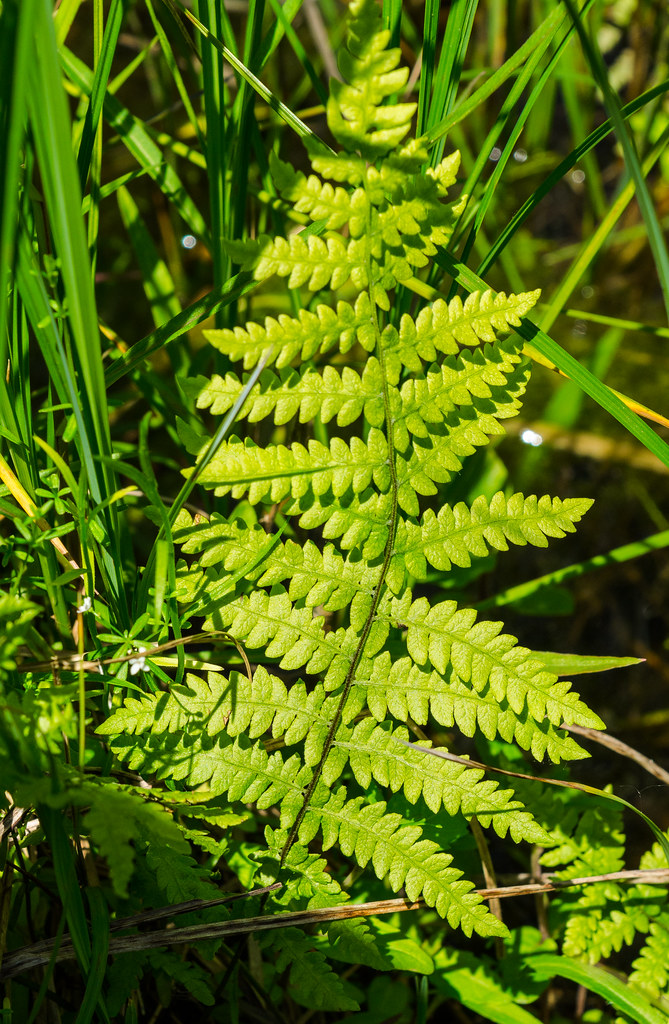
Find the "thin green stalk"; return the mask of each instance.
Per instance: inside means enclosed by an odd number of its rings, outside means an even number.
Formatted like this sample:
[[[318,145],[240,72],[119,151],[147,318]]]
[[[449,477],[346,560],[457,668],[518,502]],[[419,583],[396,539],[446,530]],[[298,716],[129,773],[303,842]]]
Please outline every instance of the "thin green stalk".
[[[522,224],[530,215],[542,199],[551,192],[557,183],[577,164],[580,159],[608,136],[613,129],[610,118],[597,128],[564,159],[555,168],[512,217],[487,255],[476,270],[479,275],[484,275],[494,263]],[[669,79],[653,87],[622,108],[623,115],[628,118],[658,97],[669,91]]]
[[[509,588],[475,605],[478,610],[501,607],[528,598],[544,587],[558,585],[587,574],[595,570],[614,564],[622,563],[669,546],[669,529],[646,537],[642,540],[623,545],[603,554],[594,556],[582,562],[573,564]]]
[[[630,180],[615,199],[607,213],[591,236],[587,238],[574,261],[550,300],[546,311],[541,318],[542,330],[549,331],[589,266],[610,235],[614,227],[635,195],[636,186],[634,180]],[[669,135],[668,125],[643,162],[641,171],[647,175],[665,151]]]
[[[564,0],[581,42],[583,50],[595,79],[603,95],[607,112],[624,151],[626,167],[634,183],[636,196],[647,229],[649,243],[654,259],[664,299],[665,309],[669,321],[669,255],[646,179],[646,161],[642,164],[636,149],[634,138],[624,117],[620,102],[610,83],[601,53],[595,41],[585,31],[582,16],[573,0]]]

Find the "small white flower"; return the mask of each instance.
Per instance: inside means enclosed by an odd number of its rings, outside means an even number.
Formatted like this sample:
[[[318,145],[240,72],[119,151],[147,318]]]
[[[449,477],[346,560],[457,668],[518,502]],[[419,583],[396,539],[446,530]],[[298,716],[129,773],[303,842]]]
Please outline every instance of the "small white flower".
[[[146,660],[143,655],[146,650],[146,647],[139,647],[137,650],[138,657],[130,659],[129,664],[131,675],[135,675],[141,671],[146,671],[147,667]]]
[[[86,596],[83,600],[81,605],[77,608],[77,612],[82,614],[92,611],[92,601],[90,597]]]

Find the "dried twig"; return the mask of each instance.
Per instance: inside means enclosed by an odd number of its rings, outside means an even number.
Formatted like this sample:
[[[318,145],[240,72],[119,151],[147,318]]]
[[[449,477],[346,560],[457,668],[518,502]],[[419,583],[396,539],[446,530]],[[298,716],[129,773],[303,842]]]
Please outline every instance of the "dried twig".
[[[399,898],[354,905],[348,905],[197,925],[181,928],[169,928],[112,938],[109,943],[109,953],[115,955],[152,948],[196,942],[211,938],[227,941],[236,936],[288,927],[303,927],[359,917],[377,916],[425,907],[424,900],[413,902]],[[533,883],[474,890],[484,899],[517,897],[606,881],[660,885],[669,885],[669,869],[657,870],[631,870],[566,880],[554,879]],[[10,978],[22,972],[49,963],[53,948],[53,941],[47,940],[6,955],[0,973],[0,979]],[[75,955],[70,939],[66,937],[55,956],[56,962],[74,959]],[[245,895],[261,894],[266,890],[255,890]]]

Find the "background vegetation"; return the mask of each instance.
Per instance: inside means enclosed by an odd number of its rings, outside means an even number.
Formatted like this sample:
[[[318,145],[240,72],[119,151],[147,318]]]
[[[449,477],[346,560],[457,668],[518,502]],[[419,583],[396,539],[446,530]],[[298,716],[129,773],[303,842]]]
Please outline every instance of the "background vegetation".
[[[4,803],[0,929],[8,977],[3,1013],[6,1021],[181,1020],[198,1011],[215,1020],[335,1020],[355,1010],[358,1021],[433,1020],[446,1011],[469,1021],[666,1019],[664,889],[613,883],[593,891],[594,916],[566,896],[507,901],[511,940],[503,947],[449,932],[431,909],[375,918],[364,935],[291,928],[270,941],[208,938],[148,952],[145,938],[162,908],[212,896],[212,879],[225,895],[252,888],[248,846],[258,829],[238,806],[182,815],[183,787],[170,781],[162,811],[136,799],[144,781],[118,764],[96,730],[125,696],[158,693],[181,681],[185,670],[221,664],[221,649],[179,610],[172,527],[184,503],[197,515],[231,511],[225,499],[184,488],[182,471],[190,465],[177,424],[218,429],[175,382],[229,371],[229,360],[206,343],[202,331],[295,312],[302,299],[278,278],[259,286],[234,264],[222,240],[285,233],[299,218],[279,199],[267,157],[272,150],[305,171],[304,127],[327,139],[324,103],[343,43],[345,6],[337,3],[116,0],[4,0],[0,13],[0,281],[0,469],[2,714],[0,733]],[[600,749],[570,776],[622,797],[667,829],[666,773],[634,752],[662,761],[669,717],[666,693],[667,450],[664,391],[669,265],[666,253],[669,17],[663,3],[466,3],[383,3],[383,17],[411,70],[408,92],[418,102],[417,133],[433,132],[436,152],[462,151],[460,187],[473,198],[450,246],[452,279],[471,289],[474,273],[496,292],[543,291],[534,320],[546,335],[524,336],[537,357],[520,419],[510,421],[508,436],[470,459],[449,501],[513,491],[597,500],[575,536],[546,549],[520,547],[430,585],[495,617],[534,650],[646,659],[644,664],[579,679],[585,700],[629,747]],[[585,876],[664,865],[645,825],[630,812],[572,793],[557,810],[573,820],[560,863],[494,840],[491,855],[500,880],[519,884],[561,863]],[[133,954],[107,962],[108,942],[124,916],[140,938]],[[522,772],[509,750],[483,745],[470,753]],[[394,895],[375,880],[360,882],[353,899],[379,900]],[[260,896],[231,905],[232,920],[263,912]],[[224,911],[196,908],[178,924],[208,925]],[[544,786],[524,799],[548,809],[554,792]],[[76,957],[56,964],[56,953],[68,931]],[[358,880],[356,866],[339,857],[329,870]],[[243,667],[243,652],[227,643],[224,664]],[[290,949],[316,980],[292,973]],[[179,847],[171,827],[177,820],[190,845]],[[314,995],[327,975],[331,988],[321,1004]],[[653,421],[635,416],[641,405],[658,411]],[[527,966],[542,940],[543,965]]]

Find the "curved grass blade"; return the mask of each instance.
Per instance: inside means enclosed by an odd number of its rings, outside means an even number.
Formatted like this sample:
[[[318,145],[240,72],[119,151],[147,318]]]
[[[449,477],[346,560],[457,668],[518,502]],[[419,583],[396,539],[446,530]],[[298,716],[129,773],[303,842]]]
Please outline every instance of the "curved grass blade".
[[[665,530],[638,541],[612,549],[608,553],[595,556],[580,563],[576,563],[522,584],[509,588],[502,592],[475,605],[478,610],[500,607],[530,597],[543,587],[557,585],[586,574],[593,570],[613,564],[627,561],[669,546],[669,530]]]
[[[618,1011],[625,1014],[638,1024],[667,1024],[667,1015],[656,1008],[638,991],[633,989],[618,977],[603,968],[573,960],[560,955],[544,953],[531,955],[525,961],[538,979],[543,980],[557,976],[566,978],[599,995],[610,1003]]]
[[[103,114],[108,123],[117,133],[128,150],[174,206],[189,229],[210,247],[209,232],[197,206],[188,193],[173,167],[165,162],[163,155],[144,127],[110,92],[106,91],[103,104]],[[89,95],[93,85],[93,74],[89,68],[64,46],[60,52],[60,61],[70,81],[85,95]]]
[[[494,264],[518,229],[539,203],[574,166],[613,131],[612,121],[607,120],[595,130],[565,158],[560,162],[545,180],[525,202],[507,224],[501,234],[477,269],[478,275],[483,275]],[[624,117],[628,118],[658,97],[669,91],[669,79],[653,87],[623,107],[621,112]]]
[[[398,743],[422,753],[431,755],[445,760],[512,778],[516,778],[558,787],[576,790],[609,802],[615,803],[631,811],[643,820],[658,841],[669,866],[669,839],[656,823],[643,812],[625,799],[605,790],[579,782],[554,778],[535,776],[530,774],[511,771],[471,759],[452,754],[446,750],[434,749],[400,739],[396,739]]]
[[[608,74],[600,51],[595,41],[585,30],[582,18],[573,0],[564,0],[581,42],[583,51],[596,81],[603,95],[606,109],[624,153],[626,167],[634,182],[636,197],[646,226],[649,244],[653,255],[664,299],[665,308],[669,320],[669,255],[646,180],[646,166],[642,167],[633,137],[623,116],[619,100],[610,83]]]
[[[91,928],[92,942],[91,961],[83,999],[74,1024],[90,1024],[97,1007],[102,1020],[108,1024],[109,1018],[101,994],[106,974],[110,935],[109,924],[109,914],[102,890],[98,888],[88,887],[86,891],[91,914]]]
[[[566,15],[566,11],[559,5],[555,5],[546,19],[521,47],[466,100],[460,104],[446,117],[428,130],[427,137],[428,142],[431,146],[448,134],[454,126],[464,120],[480,105],[504,84],[531,55],[544,40],[553,36]]]
[[[108,387],[137,368],[142,361],[155,352],[172,342],[224,306],[235,301],[243,295],[257,287],[257,283],[249,272],[243,272],[225,282],[221,288],[214,289],[205,296],[189,306],[179,314],[135,344],[106,371],[105,380]]]
[[[129,0],[112,0],[103,35],[100,57],[94,72],[89,102],[85,117],[77,159],[79,174],[80,186],[83,192],[89,172],[95,137],[98,131],[105,93],[121,26]]]
[[[530,355],[535,350],[557,367],[568,377],[573,380],[592,398],[616,419],[665,465],[669,466],[669,446],[607,386],[598,379],[530,320],[523,318],[520,326],[513,329],[528,343]],[[467,292],[486,290],[486,284],[480,277],[454,258],[450,253],[443,251],[434,259]],[[404,283],[413,288],[413,281]]]
[[[221,53],[233,68],[275,112],[279,117],[301,137],[315,138],[315,133],[268,89],[236,56],[232,51],[213,35],[179,0],[175,0],[180,10],[192,23],[201,34],[205,38]]]
[[[584,274],[587,267],[594,259],[611,233],[615,225],[635,195],[636,182],[631,179],[622,189],[605,216],[591,235],[587,238],[564,278],[550,300],[547,312],[542,316],[541,323],[542,329],[549,330]],[[668,125],[644,160],[642,167],[642,173],[647,175],[665,151],[669,135]]]

